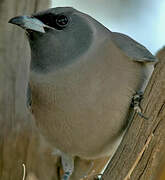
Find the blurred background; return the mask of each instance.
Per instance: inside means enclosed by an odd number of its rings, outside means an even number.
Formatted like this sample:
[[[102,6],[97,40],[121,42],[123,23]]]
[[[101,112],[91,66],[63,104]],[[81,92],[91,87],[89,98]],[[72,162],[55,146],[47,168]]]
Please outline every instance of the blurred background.
[[[161,48],[165,45],[165,25],[164,21],[165,17],[165,0],[126,0],[94,0],[96,1],[90,0],[85,0],[81,1],[75,0],[52,0],[52,7],[61,6],[71,6],[92,16],[103,24],[109,29],[113,31],[116,31],[124,33],[130,36],[147,47],[154,54]]]

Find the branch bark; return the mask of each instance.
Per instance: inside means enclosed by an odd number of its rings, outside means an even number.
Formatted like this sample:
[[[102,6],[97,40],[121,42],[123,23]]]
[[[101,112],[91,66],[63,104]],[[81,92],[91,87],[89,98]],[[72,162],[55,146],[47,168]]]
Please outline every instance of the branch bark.
[[[159,62],[157,64],[151,79],[144,94],[144,98],[142,104],[143,113],[150,119],[146,120],[137,115],[135,115],[118,149],[105,171],[103,177],[104,180],[158,180],[158,172],[160,172],[160,166],[163,157],[165,153],[165,48],[158,53]]]

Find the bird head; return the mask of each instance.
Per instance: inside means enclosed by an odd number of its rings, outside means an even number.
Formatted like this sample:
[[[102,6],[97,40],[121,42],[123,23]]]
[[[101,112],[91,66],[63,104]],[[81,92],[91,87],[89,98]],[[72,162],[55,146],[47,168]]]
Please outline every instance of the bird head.
[[[31,49],[31,70],[42,72],[50,72],[52,69],[62,67],[68,64],[77,59],[78,56],[80,56],[89,49],[93,39],[95,29],[94,25],[94,21],[91,17],[76,10],[70,7],[59,7],[53,8],[41,12],[35,13],[30,16],[19,16],[12,18],[8,22],[19,26],[25,30],[28,37],[29,42]]]

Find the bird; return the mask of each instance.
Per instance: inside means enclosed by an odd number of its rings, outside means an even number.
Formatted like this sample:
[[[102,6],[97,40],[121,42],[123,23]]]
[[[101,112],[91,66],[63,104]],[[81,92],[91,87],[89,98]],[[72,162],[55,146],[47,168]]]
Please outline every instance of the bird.
[[[130,111],[130,106],[134,95],[143,93],[148,83],[154,69],[154,66],[157,61],[156,57],[145,47],[128,36],[118,32],[113,32],[89,15],[79,11],[71,7],[55,7],[26,16],[18,16],[10,19],[8,22],[19,26],[25,30],[31,50],[31,57],[27,103],[30,104],[35,120],[36,125],[43,136],[58,152],[61,157],[61,161],[64,172],[62,180],[67,180],[71,179],[74,172],[74,160],[76,156],[85,160],[93,160],[109,156],[113,154],[121,141],[130,121],[128,116]]]

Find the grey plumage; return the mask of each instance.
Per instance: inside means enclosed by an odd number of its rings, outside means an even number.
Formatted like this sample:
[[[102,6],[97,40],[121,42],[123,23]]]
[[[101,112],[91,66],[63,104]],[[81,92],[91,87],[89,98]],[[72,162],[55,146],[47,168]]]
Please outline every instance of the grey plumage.
[[[146,48],[124,34],[112,32],[91,17],[67,6],[66,8],[54,8],[34,14],[30,19],[37,19],[37,23],[22,27],[26,29],[31,49],[30,83],[32,96],[32,108],[38,128],[47,140],[56,148],[69,157],[73,157],[77,156],[83,159],[96,159],[101,157],[108,156],[114,152],[127,126],[128,121],[127,117],[132,97],[135,92],[144,90],[152,73],[156,59]],[[16,22],[16,18],[10,20],[9,22],[22,26]],[[45,33],[40,31],[42,22]],[[22,21],[26,22],[28,18],[24,17]]]

